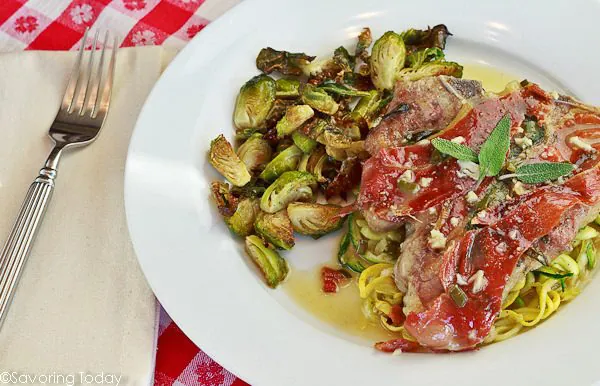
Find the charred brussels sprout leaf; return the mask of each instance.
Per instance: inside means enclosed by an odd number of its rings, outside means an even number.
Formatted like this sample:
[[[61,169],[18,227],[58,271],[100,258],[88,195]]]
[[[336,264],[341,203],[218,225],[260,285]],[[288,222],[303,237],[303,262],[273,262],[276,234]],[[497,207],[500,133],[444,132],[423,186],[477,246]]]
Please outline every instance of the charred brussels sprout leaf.
[[[321,112],[329,115],[333,115],[338,111],[339,107],[338,103],[324,90],[318,88],[310,84],[306,84],[302,92],[302,96],[301,97],[303,102],[313,108]]]
[[[407,68],[400,71],[399,77],[400,77],[406,80],[413,81],[426,77],[443,75],[456,77],[458,78],[462,77],[463,67],[457,63],[453,62],[434,62],[430,63],[427,63],[420,67],[416,68]]]
[[[376,88],[380,90],[389,90],[393,88],[401,70],[404,65],[406,53],[406,49],[402,37],[393,31],[389,31],[376,41],[371,52],[370,63],[371,79]]]
[[[234,151],[230,143],[225,139],[224,135],[220,135],[211,142],[209,153],[209,161],[214,168],[235,186],[242,186],[250,182],[251,176],[245,165]]]
[[[237,208],[239,200],[230,190],[228,184],[220,181],[212,181],[211,184],[211,190],[212,196],[216,204],[220,214],[225,217],[229,217],[233,215]]]
[[[289,250],[293,247],[295,243],[292,224],[285,210],[281,210],[272,214],[261,212],[258,216],[254,225],[256,232],[267,241],[279,249]]]
[[[427,48],[413,52],[412,54],[408,55],[406,61],[408,66],[413,68],[417,68],[421,66],[426,63],[431,62],[442,61],[445,57],[444,52],[440,48],[435,47],[431,48]]]
[[[376,90],[370,90],[367,95],[361,98],[353,110],[349,115],[348,118],[353,121],[358,122],[362,119],[364,119],[369,127],[373,127],[373,123],[380,113],[392,99],[392,95],[384,95]]]
[[[245,243],[245,249],[247,253],[262,273],[268,286],[274,288],[284,280],[288,273],[289,269],[285,260],[274,250],[264,245],[263,241],[256,235],[246,236]]]
[[[311,236],[314,238],[318,238],[326,234],[339,229],[342,225],[345,219],[340,213],[341,207],[334,205],[325,205],[313,203],[304,203],[296,202],[288,205],[287,210],[288,215],[295,231],[302,234]]]
[[[355,57],[351,56],[345,47],[341,46],[334,51],[333,61],[340,67],[342,71],[351,72],[353,71],[355,64]]]
[[[448,30],[446,26],[442,24],[440,24],[426,30],[411,29],[404,31],[401,35],[409,52],[412,52],[420,49],[436,47],[443,50],[445,47],[447,37],[452,35]]]
[[[364,28],[358,36],[358,40],[355,51],[355,56],[360,58],[365,62],[368,58],[368,49],[372,43],[372,36],[370,28]]]
[[[304,201],[311,200],[313,196],[313,189],[315,189],[317,181],[313,175],[307,172],[293,171],[289,171],[284,173],[266,190],[261,199],[260,206],[263,211],[269,213],[274,213],[286,208],[289,203],[297,201]]]
[[[278,122],[276,126],[278,137],[281,138],[292,133],[309,119],[313,117],[314,113],[313,109],[307,105],[299,105],[297,106],[293,106],[288,108],[285,114],[282,119]]]
[[[247,82],[240,90],[235,103],[234,118],[235,127],[241,130],[248,129],[262,128],[276,99],[276,81],[265,75],[258,75]]]
[[[309,56],[303,53],[292,53],[285,51],[279,51],[269,47],[267,48],[263,48],[259,53],[256,60],[256,65],[258,69],[267,74],[276,71],[284,75],[293,75],[297,76],[303,74],[303,70],[310,62],[314,60],[315,56]]]
[[[331,94],[335,94],[340,96],[359,97],[368,96],[369,92],[365,91],[361,91],[353,89],[341,84],[339,84],[333,81],[327,81],[318,87],[318,88],[326,91]]]
[[[272,153],[271,147],[267,141],[263,139],[262,135],[258,133],[255,133],[245,142],[239,147],[237,153],[239,157],[246,166],[246,168],[250,171],[256,170],[270,161]]]
[[[269,129],[275,127],[276,123],[283,118],[288,108],[296,104],[297,100],[293,99],[276,99],[266,119],[266,123],[265,124]]]
[[[298,80],[281,78],[276,81],[276,97],[279,98],[292,98],[290,99],[296,98],[300,96],[299,90],[300,86],[300,82]]]
[[[252,233],[254,223],[258,214],[260,211],[258,199],[252,199],[248,198],[240,201],[235,213],[229,218],[225,220],[230,230],[238,236],[244,237]]]
[[[284,150],[269,162],[259,177],[264,180],[270,182],[274,180],[286,171],[295,170],[303,153],[297,146],[293,145]]]
[[[299,131],[294,131],[292,134],[292,139],[297,147],[301,149],[303,153],[310,154],[314,150],[318,143],[316,141],[304,134]]]

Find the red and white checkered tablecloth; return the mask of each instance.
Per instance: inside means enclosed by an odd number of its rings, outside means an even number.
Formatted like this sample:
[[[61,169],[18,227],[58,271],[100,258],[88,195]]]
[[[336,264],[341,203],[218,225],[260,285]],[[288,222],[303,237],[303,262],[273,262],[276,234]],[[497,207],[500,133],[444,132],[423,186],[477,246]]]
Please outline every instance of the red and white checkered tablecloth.
[[[79,48],[85,28],[109,30],[121,37],[121,46],[159,45],[180,48],[213,20],[240,0],[0,0],[0,53],[23,50],[70,50]],[[171,320],[165,312],[161,310],[154,385],[219,386],[241,386],[247,384],[224,369],[211,359],[192,343]]]

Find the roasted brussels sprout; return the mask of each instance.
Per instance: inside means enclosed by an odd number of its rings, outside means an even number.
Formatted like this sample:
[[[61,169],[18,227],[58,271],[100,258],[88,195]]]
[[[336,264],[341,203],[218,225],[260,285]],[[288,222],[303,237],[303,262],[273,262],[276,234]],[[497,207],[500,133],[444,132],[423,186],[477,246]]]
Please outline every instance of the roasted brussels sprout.
[[[256,235],[246,236],[245,243],[245,249],[247,253],[260,270],[262,273],[268,286],[274,288],[284,280],[288,273],[289,269],[285,260],[274,250],[264,245],[263,241]]]
[[[410,53],[420,49],[427,48],[436,47],[443,50],[445,47],[446,41],[448,36],[452,35],[448,30],[446,26],[442,24],[440,24],[426,30],[411,29],[404,31],[401,35],[407,48]]]
[[[393,89],[400,72],[404,65],[406,53],[406,49],[401,36],[393,31],[388,31],[374,43],[370,59],[370,65],[371,79],[376,88],[380,90],[389,90]]]
[[[407,68],[400,71],[399,77],[410,81],[414,81],[426,77],[442,75],[452,76],[458,78],[462,77],[463,67],[457,63],[441,61],[442,62],[435,62],[427,63],[417,68]]]
[[[301,149],[304,153],[309,154],[314,150],[318,143],[313,139],[297,130],[292,133],[292,139],[297,147]]]
[[[336,230],[341,227],[345,219],[341,214],[341,207],[335,205],[310,203],[304,203],[297,202],[288,204],[287,211],[288,215],[294,230],[299,233],[317,238]]]
[[[242,186],[249,182],[251,178],[251,176],[245,165],[234,151],[231,145],[223,135],[220,135],[211,142],[209,153],[209,161],[214,168],[231,182],[234,186]]]
[[[256,60],[256,65],[258,69],[267,74],[276,71],[284,75],[302,75],[304,68],[310,64],[314,60],[315,56],[309,56],[303,53],[292,53],[285,51],[279,51],[269,47],[262,49],[259,53]]]
[[[338,103],[324,90],[318,88],[310,84],[306,84],[302,92],[302,96],[301,97],[303,102],[313,108],[323,113],[330,115],[334,114],[338,111],[339,107]]]
[[[278,249],[289,250],[293,247],[295,243],[292,224],[285,209],[272,214],[260,212],[254,224],[254,227],[257,233]]]
[[[269,213],[274,213],[287,207],[288,204],[295,201],[304,201],[312,199],[313,195],[313,189],[315,189],[317,181],[313,175],[307,172],[293,171],[288,171],[284,173],[266,190],[261,199],[260,206],[263,211]]]
[[[368,49],[372,43],[372,36],[370,28],[364,28],[358,36],[358,40],[355,51],[355,56],[360,58],[366,62],[368,58]]]
[[[341,46],[334,51],[333,60],[340,68],[343,71],[348,72],[352,72],[354,68],[355,64],[355,58],[351,55],[349,53],[345,47]]]
[[[278,122],[276,126],[278,137],[282,138],[283,137],[290,134],[294,131],[309,119],[313,117],[314,113],[313,109],[307,105],[300,105],[296,106],[292,106],[288,108],[283,118]]]
[[[300,96],[299,90],[300,86],[300,82],[298,80],[281,78],[276,81],[276,98],[296,98]]]
[[[375,90],[370,90],[368,95],[361,98],[351,113],[350,113],[348,118],[358,123],[363,118],[369,128],[373,127],[375,122],[380,113],[392,99],[392,95],[385,95]]]
[[[278,155],[269,162],[259,177],[264,180],[269,182],[273,181],[286,171],[295,170],[303,153],[301,149],[294,145],[292,145],[279,153]]]
[[[325,190],[325,196],[328,198],[346,193],[359,184],[362,171],[361,163],[357,157],[351,157],[343,161],[339,171],[332,181]]]
[[[230,190],[228,184],[220,181],[212,181],[211,184],[211,190],[212,196],[217,206],[219,212],[222,216],[227,217],[232,216],[237,208],[239,200]]]
[[[440,48],[434,47],[432,48],[427,48],[413,52],[413,53],[407,56],[406,61],[407,67],[417,68],[428,62],[433,62],[440,61],[444,60],[445,56],[443,51]]]
[[[352,142],[352,138],[344,134],[341,129],[331,126],[326,128],[323,132],[317,139],[318,142],[330,147],[344,149],[350,147]]]
[[[262,128],[271,109],[275,101],[276,95],[276,81],[265,75],[258,75],[247,82],[240,90],[235,103],[234,118],[234,124],[239,130]]]
[[[304,134],[312,139],[316,140],[322,133],[328,125],[328,123],[326,120],[319,118],[315,117],[307,122],[297,131]]]
[[[244,237],[252,233],[255,220],[260,211],[259,200],[247,198],[240,201],[236,210],[232,217],[226,218],[226,222],[230,230],[238,236]]]
[[[264,140],[262,135],[258,133],[255,133],[239,147],[237,153],[239,157],[246,166],[246,167],[250,172],[269,162],[272,154],[272,150],[268,142]]]
[[[260,198],[266,189],[266,186],[264,186],[264,181],[255,179],[253,178],[250,182],[242,187],[232,187],[231,192],[234,195],[239,198]]]
[[[344,85],[337,83],[333,81],[327,81],[318,87],[318,88],[326,91],[331,94],[336,94],[342,96],[359,97],[368,96],[369,92],[365,91],[361,91],[352,89]]]

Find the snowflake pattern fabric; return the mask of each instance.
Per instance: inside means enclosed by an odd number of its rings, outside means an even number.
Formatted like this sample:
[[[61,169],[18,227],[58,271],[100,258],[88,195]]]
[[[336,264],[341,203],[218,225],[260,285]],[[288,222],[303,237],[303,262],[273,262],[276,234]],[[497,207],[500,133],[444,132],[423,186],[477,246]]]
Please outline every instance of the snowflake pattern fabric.
[[[45,1],[9,0],[0,0],[0,52],[27,50],[76,50],[83,44],[90,48],[92,37],[85,42],[81,41],[86,28],[111,31],[121,37],[121,46],[135,46],[158,45],[180,48],[203,29],[212,19],[236,4],[238,0],[53,0],[51,7],[44,5]],[[242,386],[248,385],[220,366],[195,346],[161,309],[154,385],[161,386]]]

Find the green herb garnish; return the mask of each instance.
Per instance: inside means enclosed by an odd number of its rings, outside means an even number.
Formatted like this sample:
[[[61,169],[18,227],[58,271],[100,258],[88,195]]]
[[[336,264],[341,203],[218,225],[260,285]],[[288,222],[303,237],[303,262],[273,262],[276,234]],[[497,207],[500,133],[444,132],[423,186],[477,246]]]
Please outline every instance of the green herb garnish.
[[[487,176],[497,176],[502,169],[510,146],[510,132],[511,122],[510,115],[507,114],[499,121],[486,140],[481,147],[479,154],[475,153],[472,149],[464,145],[440,138],[431,139],[432,146],[441,153],[446,154],[460,160],[468,161],[479,163],[480,169],[479,183]],[[575,167],[571,163],[565,162],[543,162],[524,165],[518,168],[515,173],[503,175],[498,179],[516,178],[521,181],[528,184],[535,184],[553,180],[571,173]]]
[[[477,163],[478,159],[477,153],[468,147],[464,145],[453,142],[445,139],[439,138],[435,138],[431,140],[431,143],[435,149],[442,153],[449,155],[459,160],[469,161]]]

